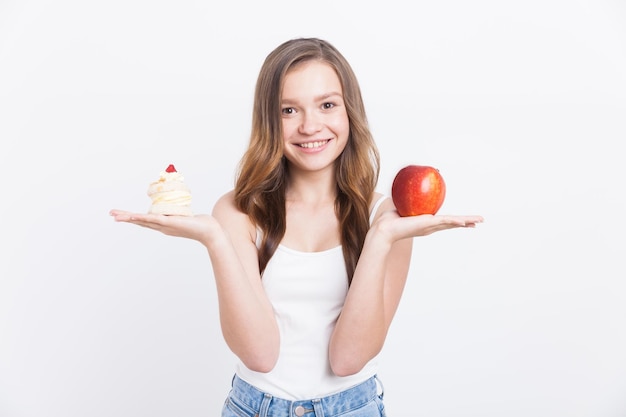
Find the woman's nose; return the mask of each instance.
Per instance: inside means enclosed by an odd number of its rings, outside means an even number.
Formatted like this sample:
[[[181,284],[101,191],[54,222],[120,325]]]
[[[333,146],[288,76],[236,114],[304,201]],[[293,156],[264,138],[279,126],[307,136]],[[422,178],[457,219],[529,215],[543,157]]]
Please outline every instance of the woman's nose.
[[[322,124],[321,120],[319,115],[315,114],[315,112],[305,112],[302,117],[299,129],[302,134],[310,135],[315,133],[321,130]]]

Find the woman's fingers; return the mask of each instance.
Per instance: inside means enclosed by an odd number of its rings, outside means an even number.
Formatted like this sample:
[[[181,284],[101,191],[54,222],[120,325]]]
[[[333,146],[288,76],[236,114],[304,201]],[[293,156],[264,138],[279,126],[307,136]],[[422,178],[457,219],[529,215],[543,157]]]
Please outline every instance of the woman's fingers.
[[[201,241],[219,228],[219,226],[213,217],[209,215],[199,215],[189,216],[169,215],[145,213],[136,213],[115,209],[110,211],[110,215],[118,222],[124,222],[155,230],[167,235],[188,238]]]
[[[481,223],[485,220],[480,216],[454,216],[444,215],[442,216],[438,216],[444,223],[459,227],[474,227],[477,223]]]
[[[395,212],[390,212],[380,217],[381,227],[391,235],[396,237],[391,240],[395,240],[412,237],[426,236],[436,232],[456,228],[473,228],[479,223],[484,222],[482,216],[474,215],[463,216],[449,215],[425,215],[400,217]],[[382,227],[382,223],[388,224]]]
[[[159,231],[162,231],[163,227],[163,222],[167,220],[167,216],[151,214],[132,213],[127,211],[117,210],[111,210],[110,214],[116,222],[123,222],[135,224],[139,226],[148,228]]]
[[[456,216],[444,215],[442,216],[434,216],[433,219],[437,221],[433,228],[433,232],[443,230],[455,228],[472,228],[476,226],[476,224],[483,222],[483,218],[480,216]]]

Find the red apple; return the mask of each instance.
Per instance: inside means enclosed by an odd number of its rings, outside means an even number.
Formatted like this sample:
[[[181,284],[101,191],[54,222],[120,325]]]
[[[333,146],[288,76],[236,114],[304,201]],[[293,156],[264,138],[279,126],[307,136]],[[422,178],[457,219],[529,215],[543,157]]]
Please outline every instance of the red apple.
[[[445,196],[446,188],[445,183],[438,169],[430,166],[414,165],[409,165],[399,170],[393,181],[392,188],[392,199],[400,216],[414,216],[422,214],[430,214],[434,215],[439,209],[443,203]]]

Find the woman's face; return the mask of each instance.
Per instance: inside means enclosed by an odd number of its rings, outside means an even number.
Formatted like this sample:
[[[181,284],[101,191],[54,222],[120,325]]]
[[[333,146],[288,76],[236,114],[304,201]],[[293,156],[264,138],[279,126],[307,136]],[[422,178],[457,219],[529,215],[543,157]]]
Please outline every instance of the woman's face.
[[[291,170],[317,171],[334,168],[334,162],[345,148],[349,134],[349,122],[346,108],[343,99],[343,93],[340,81],[333,68],[327,64],[317,61],[307,61],[290,70],[285,76],[281,101],[281,111],[284,146],[284,154],[291,165]]]

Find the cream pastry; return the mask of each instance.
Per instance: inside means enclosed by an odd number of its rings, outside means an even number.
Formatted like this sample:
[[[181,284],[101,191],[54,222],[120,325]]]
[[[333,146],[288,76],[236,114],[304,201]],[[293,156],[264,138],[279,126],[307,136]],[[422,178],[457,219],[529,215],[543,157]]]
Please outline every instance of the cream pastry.
[[[185,184],[183,175],[175,170],[174,165],[170,164],[165,170],[161,172],[158,180],[150,184],[147,193],[152,202],[149,213],[189,216],[193,215],[191,208],[191,203],[192,199],[189,187]]]

